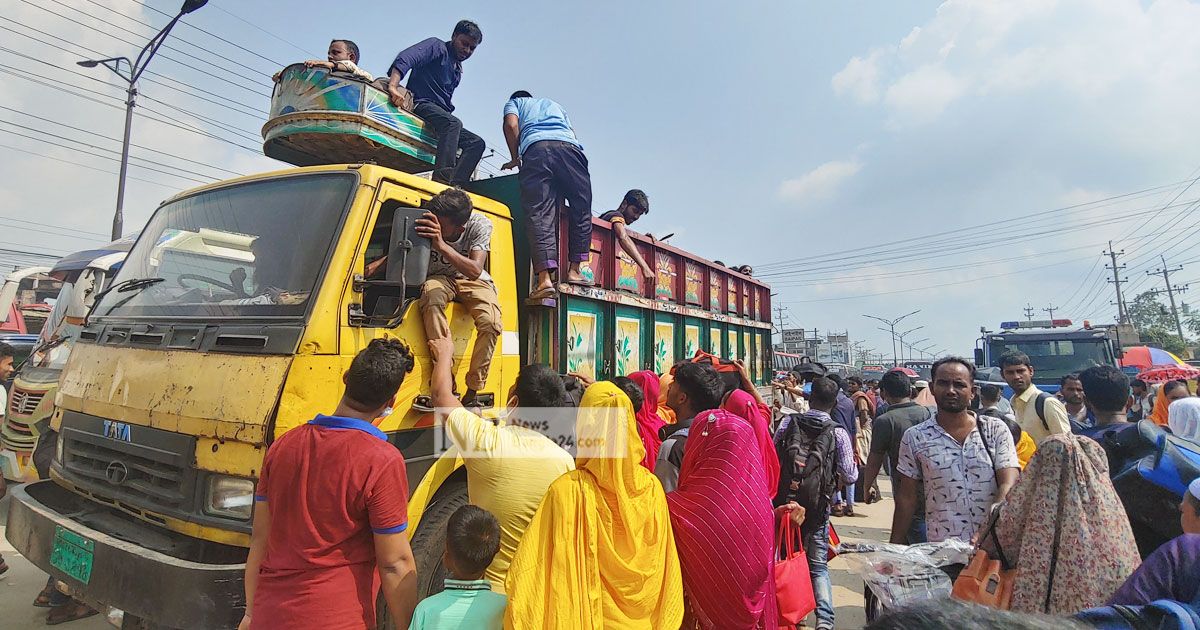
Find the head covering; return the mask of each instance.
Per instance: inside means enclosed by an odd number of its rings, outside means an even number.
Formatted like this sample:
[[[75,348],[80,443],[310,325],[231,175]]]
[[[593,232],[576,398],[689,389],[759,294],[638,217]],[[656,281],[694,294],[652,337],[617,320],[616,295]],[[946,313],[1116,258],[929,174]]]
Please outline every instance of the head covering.
[[[773,497],[777,488],[780,471],[780,464],[773,441],[770,426],[770,411],[759,403],[747,392],[739,389],[733,391],[722,405],[722,409],[747,422],[752,429],[752,433],[761,461],[765,486],[768,496]]]
[[[667,494],[670,516],[682,566],[684,587],[691,615],[698,627],[706,629],[753,628],[776,628],[778,623],[774,574],[774,521],[770,493],[754,480],[763,474],[760,461],[755,456],[758,447],[757,430],[729,411],[721,409],[699,413],[692,427],[682,464],[677,489]]]
[[[668,372],[661,375],[659,383],[658,410],[659,417],[667,424],[675,424],[677,420],[675,412],[668,406],[666,401],[668,389],[673,380],[673,375]]]
[[[1198,478],[1189,483],[1188,491],[1192,496],[1195,500],[1200,501],[1200,478]]]
[[[1188,397],[1176,401],[1168,407],[1168,425],[1172,432],[1176,435],[1195,442],[1200,442],[1200,398]]]
[[[658,415],[658,403],[660,384],[657,374],[649,371],[640,371],[630,374],[629,378],[641,388],[644,395],[644,399],[640,409],[636,410],[637,430],[646,452],[641,464],[649,470],[653,471],[661,441],[658,430],[666,424]]]
[[[1169,408],[1171,405],[1164,391],[1165,386],[1161,386],[1157,391],[1153,408],[1150,418],[1154,423],[1164,427],[1168,426],[1169,420]]]
[[[1073,614],[1083,609],[1102,605],[1133,572],[1141,561],[1126,512],[1110,481],[1106,454],[1096,442],[1070,434],[1056,434],[1044,439],[1008,496],[994,531],[1006,558],[1017,570],[1010,610],[1024,613]]]
[[[576,470],[562,475],[552,485],[520,542],[505,582],[509,601],[505,616],[505,629],[679,628],[683,617],[683,598],[680,566],[663,488],[655,476],[639,464],[645,453],[637,432],[633,409],[628,397],[610,382],[597,382],[586,390],[579,411],[575,435],[579,450]]]

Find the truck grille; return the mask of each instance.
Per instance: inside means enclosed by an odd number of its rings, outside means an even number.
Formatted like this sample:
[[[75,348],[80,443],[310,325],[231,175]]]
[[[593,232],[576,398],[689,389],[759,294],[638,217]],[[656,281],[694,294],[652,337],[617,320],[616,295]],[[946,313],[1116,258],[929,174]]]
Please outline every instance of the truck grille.
[[[122,424],[75,412],[64,411],[60,440],[64,440],[61,472],[68,481],[96,496],[136,511],[147,510],[173,515],[184,515],[195,511],[195,471],[191,464],[194,459],[195,437],[141,426]]]
[[[97,492],[107,494],[120,489],[152,504],[179,507],[185,498],[182,486],[184,472],[182,468],[77,439],[69,439],[66,444],[66,467],[68,471],[97,483],[113,486],[109,493],[98,487]]]
[[[20,388],[14,387],[13,391],[10,398],[9,409],[9,414],[24,415],[30,415],[38,408],[46,393],[45,391],[37,392],[28,391]]]
[[[7,449],[18,452],[28,453],[32,451],[36,445],[37,438],[29,425],[16,419],[13,415],[9,414],[4,420],[3,427],[0,431],[0,445]]]

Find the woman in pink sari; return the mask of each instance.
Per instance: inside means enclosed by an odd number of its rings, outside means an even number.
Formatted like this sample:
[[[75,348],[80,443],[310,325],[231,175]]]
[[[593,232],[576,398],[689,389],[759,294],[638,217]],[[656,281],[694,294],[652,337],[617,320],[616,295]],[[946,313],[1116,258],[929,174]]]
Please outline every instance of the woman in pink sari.
[[[769,410],[751,395],[743,390],[739,389],[731,392],[722,405],[722,409],[747,422],[751,428],[761,462],[766,491],[769,497],[774,497],[777,489],[780,471],[780,465],[772,437]]]
[[[754,429],[742,419],[722,409],[698,413],[691,428],[676,490],[666,495],[683,575],[686,610],[683,629],[774,629],[778,627],[774,573],[774,519],[770,495],[758,480],[763,476]]]
[[[638,433],[645,448],[645,456],[641,463],[648,469],[653,472],[661,441],[659,431],[665,424],[664,420],[658,415],[658,403],[660,391],[660,379],[656,373],[648,371],[640,371],[631,374],[627,377],[641,388],[644,394],[643,404],[635,411]]]

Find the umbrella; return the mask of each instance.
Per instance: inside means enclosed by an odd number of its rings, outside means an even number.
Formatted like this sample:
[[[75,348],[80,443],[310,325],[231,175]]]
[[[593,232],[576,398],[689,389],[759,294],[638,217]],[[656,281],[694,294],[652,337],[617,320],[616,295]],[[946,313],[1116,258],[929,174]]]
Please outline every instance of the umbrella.
[[[1173,366],[1186,365],[1186,363],[1173,354],[1163,349],[1144,346],[1139,346],[1126,349],[1121,360],[1121,365],[1126,367],[1149,368],[1153,366]]]
[[[1200,378],[1200,368],[1193,367],[1185,364],[1176,366],[1162,366],[1156,367],[1143,371],[1138,374],[1138,378],[1148,383],[1161,383],[1174,380],[1190,380]]]

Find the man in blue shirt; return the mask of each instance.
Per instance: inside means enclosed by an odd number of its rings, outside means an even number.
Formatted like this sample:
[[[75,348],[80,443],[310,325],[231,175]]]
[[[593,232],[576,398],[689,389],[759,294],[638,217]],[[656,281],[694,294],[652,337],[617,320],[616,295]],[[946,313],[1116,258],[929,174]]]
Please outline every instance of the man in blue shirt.
[[[534,98],[528,91],[516,91],[505,105],[503,127],[505,138],[512,158],[502,169],[520,167],[519,176],[521,200],[528,217],[528,237],[531,245],[533,264],[538,280],[529,297],[533,299],[549,298],[555,293],[554,278],[558,265],[558,243],[555,228],[560,199],[565,199],[569,205],[568,228],[568,255],[569,267],[565,280],[570,283],[588,285],[592,282],[582,264],[589,259],[592,225],[592,192],[587,159],[562,106],[548,98]]]
[[[463,20],[456,25],[450,41],[429,38],[401,51],[396,57],[389,71],[388,88],[392,103],[399,107],[404,98],[398,88],[405,75],[409,74],[407,88],[414,100],[413,113],[424,121],[437,136],[437,150],[433,176],[435,181],[457,186],[468,182],[484,152],[485,142],[481,137],[463,128],[462,121],[453,115],[452,96],[462,77],[462,63],[469,58],[482,40],[481,30],[474,22]]]

